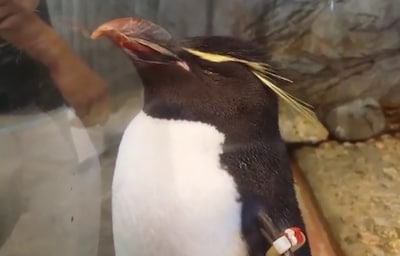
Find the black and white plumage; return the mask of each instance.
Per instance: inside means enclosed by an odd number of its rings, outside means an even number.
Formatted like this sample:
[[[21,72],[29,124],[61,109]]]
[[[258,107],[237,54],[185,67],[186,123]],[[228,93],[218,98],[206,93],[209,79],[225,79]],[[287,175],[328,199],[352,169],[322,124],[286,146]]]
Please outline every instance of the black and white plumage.
[[[238,60],[265,63],[267,56],[262,50],[247,42],[228,37],[195,37],[176,43],[166,31],[147,21],[136,18],[122,18],[101,25],[92,35],[93,39],[105,34],[130,56],[142,80],[144,88],[144,103],[142,111],[131,121],[122,138],[115,169],[112,192],[114,242],[117,256],[139,255],[144,256],[263,256],[271,245],[261,233],[262,224],[258,215],[266,213],[281,232],[294,225],[306,232],[296,198],[287,152],[278,127],[278,104],[276,94],[257,77],[247,65],[238,61],[218,61],[226,55]],[[307,242],[293,255],[304,256],[311,255]]]

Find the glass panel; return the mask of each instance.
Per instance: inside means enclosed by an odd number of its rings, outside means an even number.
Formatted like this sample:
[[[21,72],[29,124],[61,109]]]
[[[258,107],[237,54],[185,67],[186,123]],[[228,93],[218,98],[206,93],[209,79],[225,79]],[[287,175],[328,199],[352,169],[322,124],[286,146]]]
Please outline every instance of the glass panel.
[[[240,238],[231,248],[249,243],[245,216],[259,207],[245,191],[254,196],[257,186],[276,177],[283,180],[292,178],[284,166],[291,166],[295,184],[279,185],[275,183],[259,192],[265,197],[295,190],[297,200],[305,225],[303,229],[314,255],[400,255],[398,142],[400,113],[399,58],[400,2],[395,0],[136,0],[0,0],[0,256],[82,256],[126,255],[120,252],[115,254],[114,242],[131,255],[155,255],[148,246],[141,252],[135,251],[133,245],[146,244],[142,237],[152,236],[162,255],[183,256],[185,247],[193,255],[212,255],[203,239],[195,240],[197,230],[219,232],[211,241],[216,249],[227,236],[227,227],[233,227]],[[230,203],[223,182],[203,170],[195,172],[206,160],[199,161],[199,150],[208,137],[186,135],[198,129],[180,129],[178,141],[187,143],[184,149],[175,147],[173,129],[146,128],[133,142],[126,139],[129,158],[117,153],[126,127],[142,110],[151,117],[183,119],[205,123],[224,134],[222,153],[217,156],[219,170],[234,177],[233,190],[243,200],[239,206],[240,213],[218,208]],[[264,237],[257,228],[256,236],[262,240],[263,250],[287,228],[292,228],[295,217],[287,217],[275,199],[282,198],[288,204],[292,196],[270,197],[263,206],[272,217],[273,235]],[[122,165],[132,167],[132,173],[119,180],[132,182],[125,191],[146,194],[133,199],[132,194],[122,201],[124,208],[111,207],[112,183],[118,154]],[[92,40],[91,33],[102,24],[113,19],[132,16],[149,20],[127,29],[123,38],[112,38],[115,34]],[[196,46],[193,40],[182,42],[183,37],[216,35],[231,36],[252,41],[253,45],[236,47],[233,39]],[[312,105],[316,120],[309,120],[284,99],[287,93]],[[244,157],[238,153],[236,166],[224,163],[232,148],[256,147],[263,145],[262,153],[254,150]],[[229,213],[224,220],[240,216],[235,224],[207,219],[204,225],[196,225],[207,216],[215,216],[224,210]],[[180,76],[170,70],[154,69],[150,75],[143,74],[142,64],[163,65],[186,74]],[[122,227],[113,233],[112,214],[129,216]],[[145,89],[158,78],[167,85],[165,90]],[[190,167],[175,162],[172,156],[182,152]],[[160,92],[158,102],[146,103],[143,96]],[[141,169],[155,172],[149,179],[139,183]],[[139,156],[151,150],[151,164],[141,162]],[[278,75],[259,67],[262,58]],[[257,77],[260,72],[284,92]],[[154,169],[158,163],[168,171],[160,175]],[[198,221],[184,222],[184,212],[194,210],[188,217]],[[148,221],[159,212],[162,224]],[[168,35],[161,28],[169,32],[176,41],[161,41]],[[130,41],[140,24],[139,40]],[[182,198],[191,198],[189,209],[184,207]],[[305,245],[294,255],[305,256]],[[194,80],[200,86],[187,93]],[[266,95],[274,95],[266,101],[256,101]],[[279,125],[282,137],[272,132]],[[254,119],[260,112],[265,113],[262,120]],[[174,244],[184,249],[174,254]],[[269,165],[257,169],[267,158]],[[199,237],[206,239],[213,236],[202,233]],[[262,87],[250,87],[255,80]],[[181,240],[172,238],[173,234],[182,235]],[[127,246],[120,240],[128,235]],[[279,111],[279,121],[275,119],[274,111]],[[243,143],[232,144],[232,137]],[[147,207],[151,208],[146,214],[139,215]],[[195,54],[186,48],[203,51]],[[202,202],[200,195],[211,196]],[[257,51],[255,45],[264,53],[250,54]],[[224,109],[220,105],[235,102]],[[119,182],[114,188],[124,190]],[[150,28],[148,21],[158,24]],[[137,233],[137,240],[128,237]],[[189,172],[179,173],[181,167]],[[189,237],[192,243],[183,241]]]

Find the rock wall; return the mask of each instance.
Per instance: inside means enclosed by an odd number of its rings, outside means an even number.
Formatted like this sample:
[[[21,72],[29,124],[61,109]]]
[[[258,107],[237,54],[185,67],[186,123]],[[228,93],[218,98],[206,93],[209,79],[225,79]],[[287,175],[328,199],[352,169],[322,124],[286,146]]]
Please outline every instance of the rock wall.
[[[336,137],[343,139],[363,139],[387,129],[397,129],[396,111],[400,106],[400,95],[395,93],[400,91],[400,77],[399,73],[400,63],[400,2],[392,0],[346,0],[321,3],[313,1],[286,1],[281,8],[274,8],[270,14],[270,18],[265,21],[265,35],[256,39],[263,42],[272,54],[273,58],[290,70],[291,77],[296,81],[295,93],[316,106],[320,119]]]

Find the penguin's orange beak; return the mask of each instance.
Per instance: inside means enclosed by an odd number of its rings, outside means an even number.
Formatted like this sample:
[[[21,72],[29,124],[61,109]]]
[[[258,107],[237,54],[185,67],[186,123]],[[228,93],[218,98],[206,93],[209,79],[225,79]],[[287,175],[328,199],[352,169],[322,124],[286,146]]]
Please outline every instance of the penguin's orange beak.
[[[124,18],[120,18],[109,21],[101,25],[92,32],[91,37],[93,40],[103,36],[107,37],[125,52],[134,60],[156,63],[165,64],[173,62],[179,62],[180,58],[173,52],[176,46],[170,34],[161,27],[147,20],[134,17],[128,17]]]

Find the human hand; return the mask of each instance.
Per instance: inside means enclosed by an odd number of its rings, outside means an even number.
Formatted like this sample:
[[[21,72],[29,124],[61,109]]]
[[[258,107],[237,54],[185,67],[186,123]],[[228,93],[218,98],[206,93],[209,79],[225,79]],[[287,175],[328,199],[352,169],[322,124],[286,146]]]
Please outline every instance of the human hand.
[[[39,18],[34,11],[38,4],[39,0],[0,0],[0,37],[17,48],[23,51],[34,59],[45,65],[55,85],[60,91],[63,96],[70,104],[74,109],[77,115],[85,126],[90,126],[103,123],[107,120],[110,111],[109,100],[106,87],[103,81],[83,63],[73,51],[54,30]]]
[[[41,22],[40,18],[35,15],[34,11],[38,4],[39,0],[0,0],[0,37],[10,43],[19,48],[24,48],[29,47],[28,45],[35,42],[33,42],[41,28],[40,24]],[[24,40],[28,38],[29,40]]]

